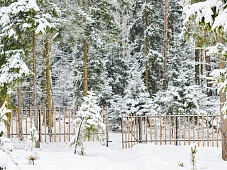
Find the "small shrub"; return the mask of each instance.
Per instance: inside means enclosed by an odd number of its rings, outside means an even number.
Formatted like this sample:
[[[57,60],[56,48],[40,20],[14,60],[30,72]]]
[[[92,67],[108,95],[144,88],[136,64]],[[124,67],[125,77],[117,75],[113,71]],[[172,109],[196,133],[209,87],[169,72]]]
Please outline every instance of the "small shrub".
[[[39,158],[37,153],[33,151],[34,152],[31,152],[27,154],[27,158],[30,164],[34,165],[35,160],[37,160]]]
[[[39,158],[37,152],[33,151],[35,144],[35,143],[39,138],[38,132],[35,127],[33,127],[30,129],[30,133],[29,138],[31,141],[30,151],[27,153],[27,157],[26,157],[29,163],[33,165],[34,165],[35,160],[37,160]]]
[[[179,162],[179,164],[177,164],[181,167],[184,167],[185,166],[183,162]]]
[[[193,168],[193,170],[196,170],[196,154],[198,150],[197,149],[196,145],[195,145],[191,147],[191,164]]]

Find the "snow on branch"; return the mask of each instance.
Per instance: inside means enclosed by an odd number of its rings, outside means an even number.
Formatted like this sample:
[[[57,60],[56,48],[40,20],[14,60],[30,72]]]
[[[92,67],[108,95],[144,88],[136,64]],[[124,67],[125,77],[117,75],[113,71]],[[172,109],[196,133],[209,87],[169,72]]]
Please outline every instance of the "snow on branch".
[[[184,25],[185,25],[192,19],[194,19],[197,24],[201,24],[202,23],[206,25],[204,26],[210,26],[211,30],[215,32],[221,31],[219,29],[221,28],[223,32],[226,32],[227,30],[227,13],[226,4],[224,3],[220,0],[208,0],[204,2],[200,2],[190,5],[186,5],[183,10],[184,12]]]
[[[5,105],[6,105],[7,101],[6,103],[6,100],[0,109],[0,122],[3,120],[7,121],[7,118],[6,113],[10,113],[12,111],[8,109],[7,109]]]
[[[2,85],[5,83],[10,83],[15,80],[19,79],[32,73],[30,71],[29,69],[25,63],[22,58],[24,55],[24,51],[22,50],[9,50],[11,51],[6,51],[6,55],[8,59],[6,63],[3,65],[2,66],[0,70],[0,85]]]
[[[35,29],[36,34],[46,34],[46,30],[49,29],[55,28],[55,25],[52,23],[48,21],[52,19],[50,18],[52,18],[50,14],[43,14],[42,16],[38,15],[37,15],[35,19],[36,31]]]

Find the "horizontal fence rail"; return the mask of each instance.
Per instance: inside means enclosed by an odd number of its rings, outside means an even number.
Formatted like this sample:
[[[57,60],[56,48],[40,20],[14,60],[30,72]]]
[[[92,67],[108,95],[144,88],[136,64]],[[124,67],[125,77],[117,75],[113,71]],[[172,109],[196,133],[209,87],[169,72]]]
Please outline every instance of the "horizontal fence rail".
[[[74,127],[79,126],[72,121],[76,119],[77,113],[79,109],[73,108],[62,108],[58,107],[50,110],[46,109],[47,108],[41,108],[37,109],[38,113],[38,124],[39,140],[42,142],[69,142],[72,137],[76,134],[76,128]],[[34,109],[30,108],[30,109],[26,108],[22,109],[23,121],[22,119],[23,134],[25,138],[28,138],[29,134],[29,129],[33,127],[34,127]],[[18,135],[18,115],[17,111],[12,111],[10,125],[10,136],[11,138],[19,136]],[[107,146],[108,144],[108,112],[107,108],[102,108],[102,110],[101,115],[106,126],[106,127],[105,131],[99,132],[105,135],[105,139],[107,142]],[[47,119],[49,110],[51,112],[51,129],[49,132],[48,127],[48,119]]]
[[[199,146],[204,146],[219,147],[221,142],[220,123],[220,115],[216,114],[202,114],[198,115],[194,114],[190,115],[180,115],[176,114],[172,115],[160,114],[154,114],[150,115],[141,116],[137,115],[122,115],[122,148],[125,149],[130,148],[134,145],[138,143],[153,143],[161,145],[190,145],[191,143],[195,143]]]

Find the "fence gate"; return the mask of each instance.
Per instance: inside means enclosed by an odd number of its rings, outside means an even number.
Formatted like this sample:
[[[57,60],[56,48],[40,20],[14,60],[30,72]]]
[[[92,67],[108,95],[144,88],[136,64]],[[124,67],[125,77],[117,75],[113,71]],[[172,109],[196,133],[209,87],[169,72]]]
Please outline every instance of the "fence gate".
[[[60,108],[55,108],[51,110],[52,124],[51,134],[49,131],[48,133],[47,116],[48,112],[50,111],[45,108],[42,108],[38,109],[38,124],[39,140],[42,142],[69,142],[72,137],[76,134],[75,127],[76,125],[72,122],[76,119],[78,109],[77,108],[73,108],[59,107]],[[29,129],[33,127],[34,125],[34,109],[32,108],[29,109],[25,108],[26,109],[22,109],[23,118],[22,122],[23,132],[24,138],[27,138],[29,135]],[[10,125],[10,137],[14,138],[12,137],[18,136],[18,114],[16,111],[12,111]],[[102,115],[103,120],[106,125],[106,129],[99,133],[103,133],[105,135],[105,139],[102,140],[106,140],[108,146],[109,135],[108,134],[108,112],[107,108],[102,108],[101,117]]]
[[[220,124],[220,115],[216,114],[204,114],[198,115],[194,114],[190,115],[181,115],[173,114],[175,115],[157,114],[148,115],[143,116],[137,115],[122,115],[122,149],[130,148],[134,145],[138,143],[153,143],[161,145],[190,145],[191,143],[195,143],[199,146],[205,146],[218,147],[221,141]]]

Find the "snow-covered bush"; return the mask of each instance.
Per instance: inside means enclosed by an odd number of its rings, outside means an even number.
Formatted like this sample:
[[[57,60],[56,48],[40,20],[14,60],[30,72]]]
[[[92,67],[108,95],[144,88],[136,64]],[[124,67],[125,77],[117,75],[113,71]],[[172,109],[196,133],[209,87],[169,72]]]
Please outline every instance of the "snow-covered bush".
[[[29,131],[30,135],[29,133],[29,138],[31,141],[31,148],[30,146],[31,150],[32,152],[34,145],[35,147],[35,143],[39,138],[38,132],[36,128],[37,127],[32,127]]]
[[[9,151],[12,152],[14,148],[14,144],[10,142],[12,141],[8,138],[2,137],[0,139],[0,149],[2,149],[2,150],[7,152],[8,154]]]
[[[4,121],[8,121],[7,117],[7,113],[10,113],[11,111],[12,110],[8,110],[5,105],[7,104],[6,100],[0,109],[0,137],[1,137],[6,133],[5,124],[4,126]]]
[[[7,165],[7,158],[4,154],[0,154],[0,170],[5,170]]]
[[[8,113],[12,112],[11,111],[10,109],[9,111],[6,107],[7,102],[4,102],[4,103],[0,109],[0,148],[5,151],[7,151],[5,152],[11,151],[12,153],[14,146],[11,142],[10,139],[5,137],[6,132],[5,123],[6,122],[8,121],[7,114]]]
[[[39,137],[37,129],[34,127],[32,127],[29,131],[30,135],[29,133],[29,138],[31,141],[30,149],[27,153],[27,157],[26,158],[28,161],[28,163],[34,165],[35,159],[36,161],[39,157],[36,151],[33,150],[34,146],[35,146],[35,142],[40,139],[39,138]]]
[[[105,125],[102,118],[100,114],[101,108],[96,104],[97,100],[97,96],[96,98],[94,91],[89,91],[87,96],[86,96],[82,99],[84,99],[83,103],[82,103],[76,119],[75,118],[74,122],[76,125],[76,134],[71,140],[69,144],[70,146],[74,145],[75,147],[74,153],[77,154],[84,155],[84,147],[83,142],[86,141],[96,140],[101,141],[103,138],[103,134],[100,132],[105,129]]]

